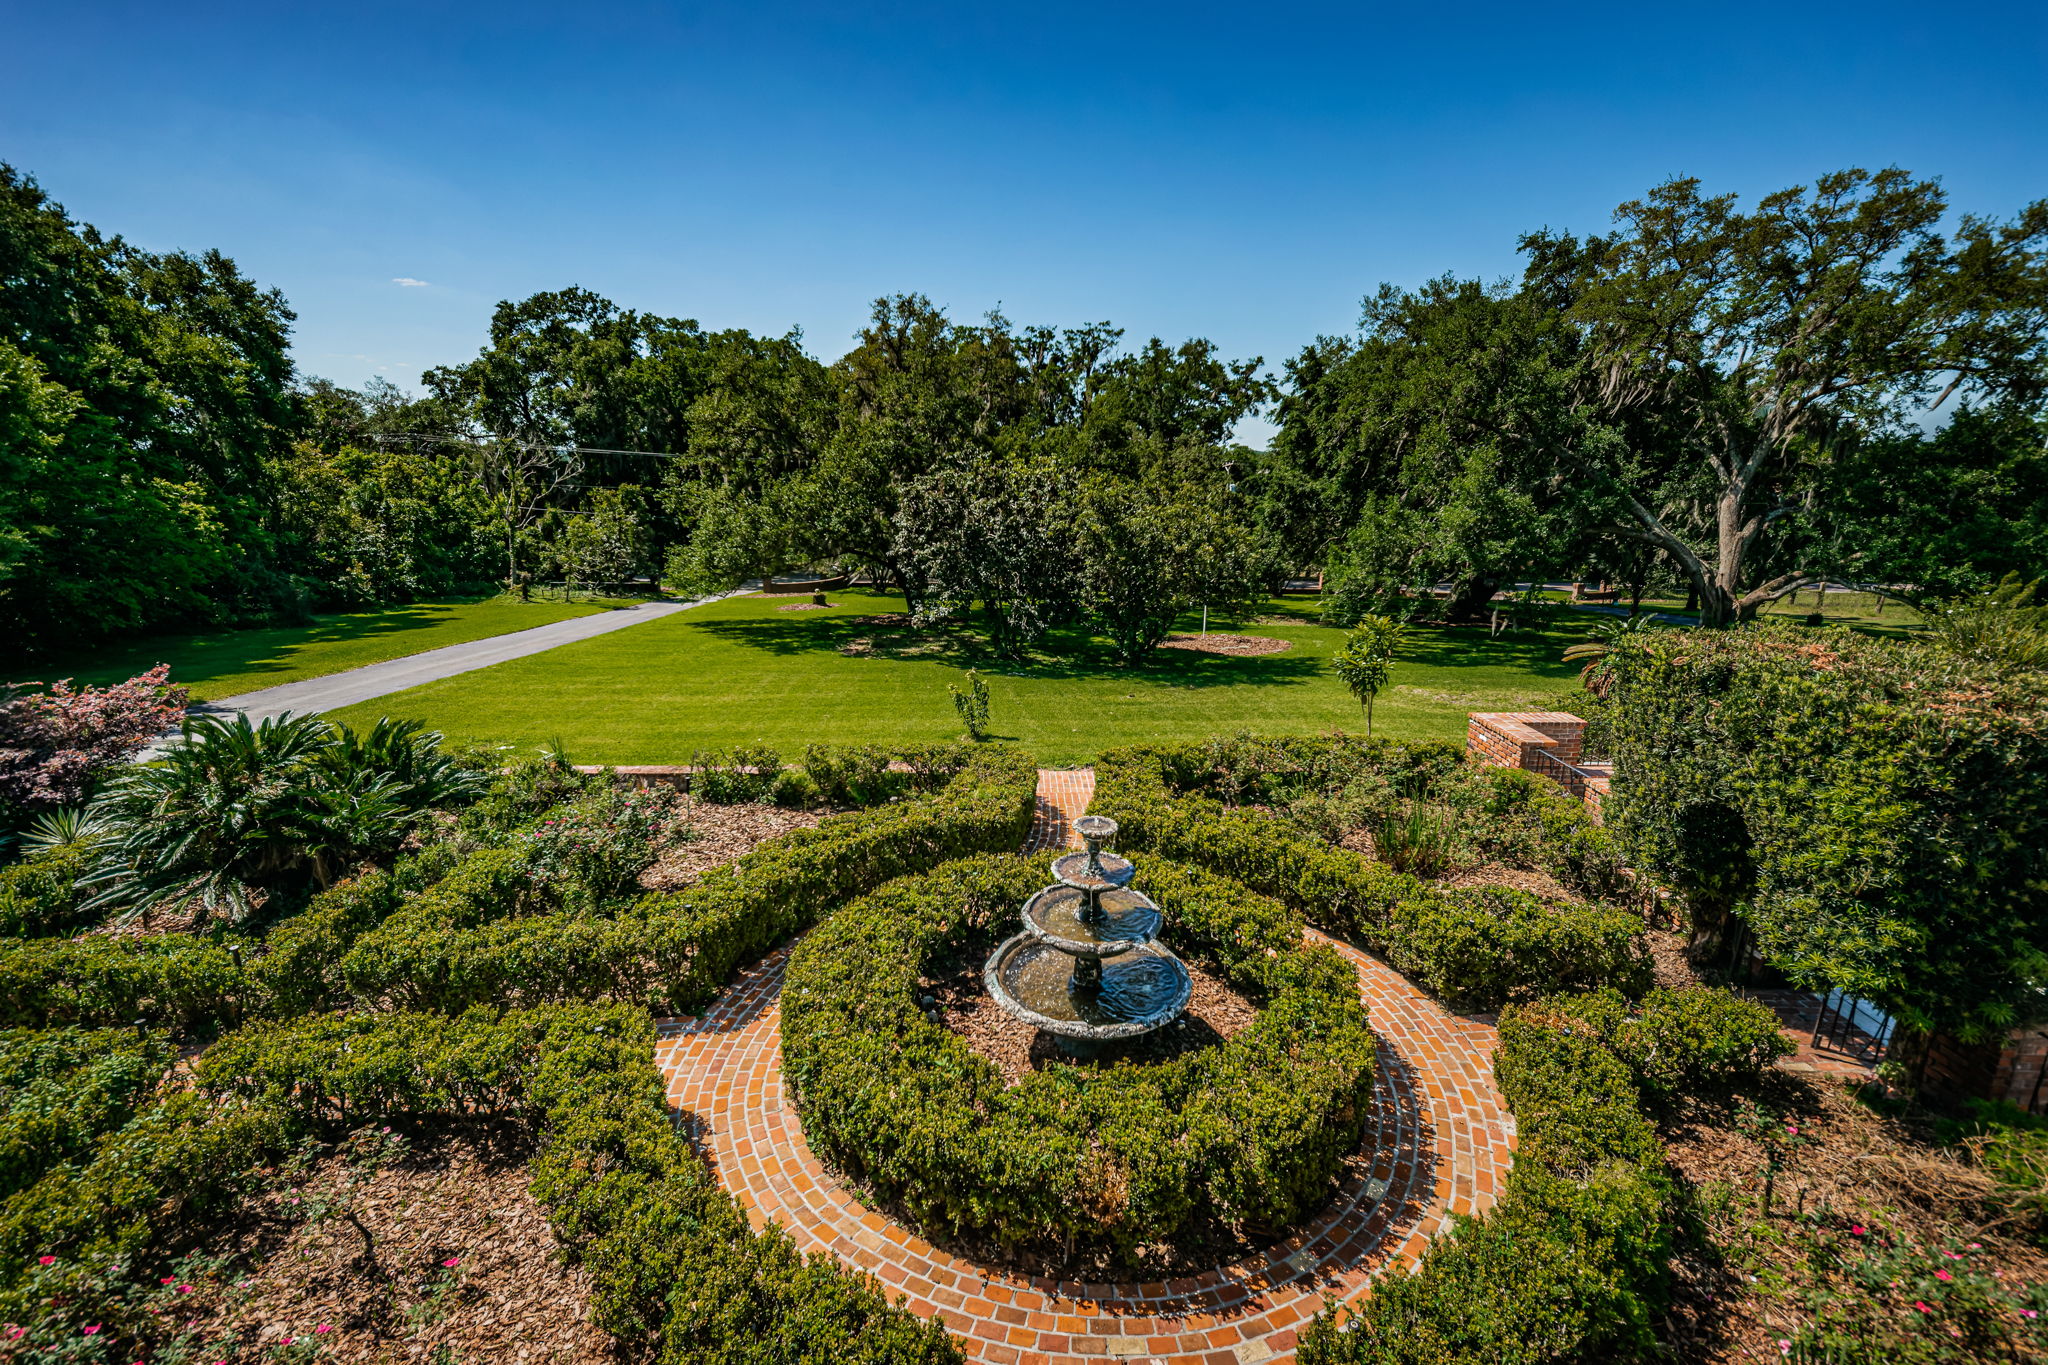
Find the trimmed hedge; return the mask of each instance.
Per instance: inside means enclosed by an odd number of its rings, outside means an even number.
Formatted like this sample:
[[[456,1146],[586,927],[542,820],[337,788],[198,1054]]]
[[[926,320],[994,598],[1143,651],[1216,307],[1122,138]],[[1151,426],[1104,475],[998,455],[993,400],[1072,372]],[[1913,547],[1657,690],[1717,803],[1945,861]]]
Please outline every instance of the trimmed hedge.
[[[1540,1362],[1635,1359],[1658,1353],[1653,1326],[1667,1299],[1674,1217],[1661,1144],[1643,1106],[1644,1083],[1665,1084],[1678,1076],[1726,1083],[1753,1079],[1777,1052],[1763,1031],[1782,1044],[1769,1011],[1719,991],[1654,992],[1633,1017],[1614,992],[1512,1005],[1502,1015],[1494,1072],[1520,1132],[1516,1159],[1500,1202],[1481,1218],[1460,1220],[1455,1235],[1432,1242],[1413,1276],[1382,1276],[1357,1311],[1320,1314],[1300,1339],[1300,1365],[1536,1365]]]
[[[0,937],[33,937],[69,933],[89,922],[93,915],[81,908],[85,898],[77,888],[77,881],[84,869],[86,850],[84,843],[70,843],[36,853],[0,870]]]
[[[175,1053],[163,1036],[127,1030],[83,1030],[11,1031],[0,1035],[0,1200],[32,1185],[57,1164],[84,1158],[99,1135],[125,1126],[154,1091]]]
[[[714,1000],[741,962],[760,956],[834,907],[899,876],[920,872],[948,859],[1020,846],[1035,808],[1036,768],[1026,756],[1011,750],[985,747],[933,796],[830,817],[816,827],[783,835],[680,892],[648,896],[613,918],[571,913],[517,914],[518,905],[503,894],[447,914],[403,913],[357,941],[340,968],[348,990],[360,1000],[453,1012],[484,1002],[609,998],[639,1001],[658,1011],[688,1013]]]
[[[92,935],[76,939],[30,939],[0,949],[0,1024],[15,1027],[56,1024],[104,1026],[142,1020],[153,1026],[181,1028],[238,1018],[246,995],[246,974],[229,949],[243,946],[243,940],[182,935],[139,938]]]
[[[490,1110],[523,1114],[542,1134],[531,1185],[563,1242],[593,1275],[593,1319],[628,1342],[655,1342],[664,1365],[733,1365],[758,1360],[769,1342],[778,1361],[846,1361],[854,1365],[951,1365],[961,1357],[942,1327],[890,1306],[879,1285],[820,1256],[805,1258],[778,1228],[754,1234],[736,1203],[721,1191],[667,1113],[650,1019],[632,1007],[575,1005],[512,1013],[499,1020],[482,1010],[458,1018],[414,1014],[332,1017],[248,1028],[221,1041],[202,1062],[201,1077],[210,1094],[278,1114],[289,1126],[327,1130],[344,1124]]]
[[[1366,945],[1400,971],[1458,1010],[1492,1011],[1517,998],[1609,985],[1638,996],[1652,980],[1638,916],[1603,905],[1557,905],[1509,888],[1443,889],[1352,852],[1300,836],[1267,815],[1230,811],[1217,801],[1184,789],[1201,776],[1202,745],[1125,748],[1104,755],[1098,764],[1094,811],[1119,821],[1121,843],[1212,869],[1276,899],[1318,923]]]
[[[1045,879],[1042,865],[1013,855],[967,859],[891,885],[835,913],[792,953],[781,998],[784,1072],[804,1119],[806,1138],[866,1186],[948,1233],[984,1233],[1011,1247],[1104,1249],[1126,1257],[1203,1219],[1274,1233],[1312,1211],[1328,1196],[1341,1161],[1361,1142],[1374,1080],[1374,1052],[1353,968],[1330,948],[1303,943],[1300,918],[1281,905],[1208,873],[1147,858],[1140,865],[1140,884],[1166,908],[1172,944],[1210,961],[1262,1005],[1254,1026],[1217,1046],[1166,1062],[1104,1069],[1053,1065],[1006,1089],[1001,1073],[948,1030],[925,1019],[916,1001],[924,965],[949,945],[1009,915]]]
[[[1739,916],[1765,958],[1803,987],[1840,987],[1877,1003],[1916,1029],[1952,1030],[1966,1039],[1992,1038],[2037,1016],[2048,966],[2048,689],[2042,676],[1959,659],[1931,646],[1876,640],[1848,631],[1767,626],[1733,631],[1652,632],[1616,654],[1607,709],[1620,779],[1605,809],[1636,863],[1686,894],[1700,952],[1710,952]]]

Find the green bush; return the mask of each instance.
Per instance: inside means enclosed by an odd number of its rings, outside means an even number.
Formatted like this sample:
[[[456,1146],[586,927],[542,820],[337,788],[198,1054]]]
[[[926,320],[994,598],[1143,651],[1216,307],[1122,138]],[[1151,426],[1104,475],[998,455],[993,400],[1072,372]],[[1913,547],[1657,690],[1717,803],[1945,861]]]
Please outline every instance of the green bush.
[[[1686,895],[1700,952],[1711,953],[1739,915],[1764,957],[1802,987],[1839,987],[1880,1006],[1914,1029],[1951,1031],[1970,1041],[1998,1036],[2036,1012],[2048,945],[2048,711],[2040,674],[1962,659],[1931,646],[1883,641],[1848,632],[1770,626],[1734,631],[1655,631],[1617,653],[1607,711],[1620,775],[1605,811],[1636,864]]]
[[[895,877],[922,871],[950,858],[1020,846],[1035,807],[1036,769],[1027,758],[1007,749],[981,750],[942,790],[927,798],[829,817],[814,828],[785,834],[679,892],[650,895],[611,918],[579,913],[518,913],[530,906],[509,866],[502,886],[473,896],[446,912],[406,912],[357,942],[342,969],[349,990],[365,1001],[389,1000],[452,1013],[482,1002],[609,998],[642,1002],[659,1011],[688,1013],[714,1000],[741,962],[758,957],[811,924],[826,911]]]
[[[1582,1022],[1583,1003],[1568,998],[1509,1007],[1502,1016],[1494,1070],[1521,1137],[1502,1200],[1481,1218],[1460,1220],[1454,1235],[1433,1241],[1412,1276],[1384,1275],[1354,1312],[1326,1311],[1302,1334],[1301,1365],[1535,1365],[1540,1362],[1631,1359],[1655,1353],[1654,1324],[1667,1298],[1672,1225],[1662,1151],[1627,1064]]]
[[[839,911],[799,944],[790,961],[782,998],[783,1064],[809,1139],[868,1187],[943,1232],[986,1234],[1011,1247],[1103,1250],[1127,1258],[1201,1220],[1272,1233],[1300,1219],[1327,1198],[1343,1159],[1357,1148],[1368,1116],[1375,1060],[1354,970],[1333,950],[1303,943],[1300,919],[1285,907],[1211,874],[1147,858],[1140,865],[1141,884],[1168,909],[1176,944],[1209,960],[1261,1004],[1254,1026],[1217,1046],[1166,1062],[1099,1069],[1054,1065],[1008,1088],[995,1068],[917,1007],[918,982],[928,962],[1003,917],[1043,882],[1042,867],[1016,856],[971,858],[889,886]]]
[[[23,938],[67,934],[92,922],[95,916],[83,908],[84,898],[76,883],[86,867],[86,846],[72,842],[35,853],[0,870],[0,938]]]
[[[0,1200],[30,1186],[56,1165],[85,1157],[99,1135],[123,1127],[151,1095],[175,1055],[163,1035],[126,1030],[61,1030],[0,1032]]]
[[[1333,931],[1353,937],[1458,1010],[1493,1010],[1515,998],[1612,985],[1634,996],[1649,988],[1651,977],[1637,917],[1602,905],[1557,905],[1515,890],[1444,890],[1355,853],[1300,835],[1265,814],[1228,811],[1220,803],[1189,790],[1209,771],[1202,745],[1114,750],[1099,761],[1094,809],[1119,821],[1124,844],[1209,868],[1275,898]]]
[[[30,939],[0,947],[0,1026],[21,1027],[56,1024],[109,1025],[142,1019],[157,1027],[183,1027],[238,1018],[248,994],[246,973],[230,949],[244,947],[243,941],[178,935],[147,938],[88,936],[77,939]]]
[[[507,1110],[527,1115],[543,1136],[531,1184],[565,1246],[592,1272],[594,1321],[628,1341],[656,1344],[663,1363],[752,1361],[763,1342],[773,1342],[780,1359],[848,1361],[855,1365],[950,1365],[961,1357],[943,1329],[890,1306],[878,1285],[821,1257],[805,1258],[775,1228],[757,1236],[670,1120],[653,1054],[653,1025],[643,1012],[627,1007],[558,1006],[501,1017],[482,1010],[458,1019],[404,1014],[326,1018],[252,1028],[224,1039],[201,1064],[202,1081],[215,1096],[279,1114],[290,1124],[324,1129],[375,1119]]]

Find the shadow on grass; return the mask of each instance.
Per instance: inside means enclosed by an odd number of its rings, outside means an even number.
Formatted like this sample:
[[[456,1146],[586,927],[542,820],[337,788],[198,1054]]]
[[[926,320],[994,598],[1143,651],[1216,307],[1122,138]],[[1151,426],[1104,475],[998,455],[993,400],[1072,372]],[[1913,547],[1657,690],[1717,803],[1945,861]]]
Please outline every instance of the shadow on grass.
[[[1081,627],[1057,628],[1021,660],[998,656],[979,631],[957,622],[925,627],[876,622],[871,618],[845,615],[798,620],[736,619],[693,621],[685,628],[700,630],[724,642],[783,657],[830,652],[852,657],[928,663],[951,668],[974,668],[1004,676],[1060,681],[1128,678],[1159,686],[1189,688],[1302,684],[1321,672],[1319,659],[1311,656],[1272,655],[1255,657],[1206,655],[1185,651],[1162,651],[1135,664],[1121,661],[1110,646]]]

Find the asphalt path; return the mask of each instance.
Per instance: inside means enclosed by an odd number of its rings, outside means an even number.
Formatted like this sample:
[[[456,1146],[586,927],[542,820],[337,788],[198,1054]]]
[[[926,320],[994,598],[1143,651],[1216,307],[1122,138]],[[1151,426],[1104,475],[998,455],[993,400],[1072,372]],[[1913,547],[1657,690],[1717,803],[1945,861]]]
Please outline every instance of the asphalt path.
[[[191,714],[246,715],[253,723],[289,712],[299,714],[337,709],[428,683],[638,625],[757,588],[755,583],[732,591],[685,602],[646,603],[552,623],[502,635],[460,643],[328,675],[195,704]]]

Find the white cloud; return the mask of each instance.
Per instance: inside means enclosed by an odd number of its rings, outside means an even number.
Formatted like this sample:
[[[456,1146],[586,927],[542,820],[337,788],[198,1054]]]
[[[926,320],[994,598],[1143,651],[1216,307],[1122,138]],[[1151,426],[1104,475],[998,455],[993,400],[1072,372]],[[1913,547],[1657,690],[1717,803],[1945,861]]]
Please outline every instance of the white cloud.
[[[427,281],[407,277],[394,277],[391,282],[405,288],[430,287]]]

